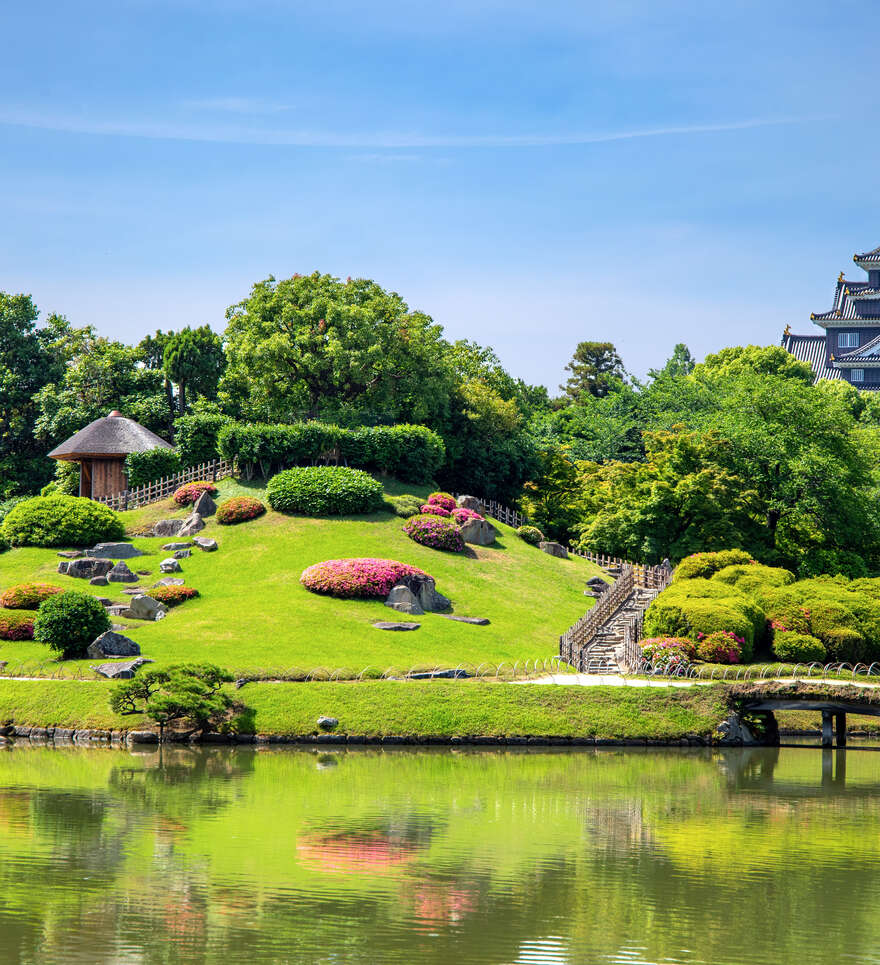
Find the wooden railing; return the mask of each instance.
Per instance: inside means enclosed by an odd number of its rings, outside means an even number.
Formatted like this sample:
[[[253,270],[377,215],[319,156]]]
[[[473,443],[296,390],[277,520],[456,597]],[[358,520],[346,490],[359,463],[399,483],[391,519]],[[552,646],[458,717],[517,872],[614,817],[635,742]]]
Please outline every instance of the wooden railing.
[[[634,581],[633,567],[624,566],[620,576],[599,598],[596,604],[579,620],[559,637],[559,650],[561,658],[582,672],[586,669],[586,652],[598,631],[629,597],[633,593]]]
[[[180,486],[197,481],[215,481],[233,475],[233,463],[218,459],[185,469],[178,473],[120,493],[93,498],[115,510],[121,511],[137,508],[166,498],[174,493]]]

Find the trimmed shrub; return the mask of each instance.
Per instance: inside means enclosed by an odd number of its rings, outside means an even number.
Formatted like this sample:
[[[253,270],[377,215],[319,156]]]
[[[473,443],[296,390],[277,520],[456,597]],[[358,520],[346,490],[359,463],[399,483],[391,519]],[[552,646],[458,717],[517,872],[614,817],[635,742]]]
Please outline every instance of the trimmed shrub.
[[[774,594],[766,604],[765,612],[773,632],[794,632],[808,635],[810,631],[810,613],[808,608],[792,600],[786,595]]]
[[[863,636],[858,630],[844,626],[826,629],[820,636],[829,660],[854,663],[875,659],[876,647],[871,648]]]
[[[88,646],[102,633],[111,628],[111,622],[104,607],[96,598],[78,591],[65,591],[44,601],[40,606],[34,621],[34,640],[45,643],[68,659],[85,657]]]
[[[462,507],[452,510],[451,516],[458,525],[462,525],[467,521],[471,519],[481,520],[485,519],[482,515],[470,509]],[[434,508],[433,512],[436,512],[436,508]]]
[[[181,464],[179,454],[176,449],[155,448],[144,452],[130,453],[125,460],[125,472],[129,489],[134,488],[161,478],[172,476],[180,470]]]
[[[187,506],[195,503],[204,491],[212,496],[216,495],[218,491],[214,482],[194,482],[188,483],[180,487],[174,492],[173,497],[174,502],[181,506]]]
[[[741,592],[747,595],[756,596],[760,601],[767,591],[789,585],[795,582],[796,576],[790,571],[783,568],[765,566],[757,563],[751,564],[737,564],[725,567],[714,574],[712,579],[735,587]]]
[[[62,588],[44,583],[35,582],[9,587],[0,594],[0,607],[17,610],[36,610],[43,601],[54,595],[63,592]]]
[[[40,490],[40,495],[47,496],[55,493],[59,494],[75,496],[79,494],[80,484],[80,467],[78,463],[64,460],[57,460],[55,468],[55,478]]]
[[[657,668],[669,671],[688,664],[695,657],[695,647],[693,641],[685,637],[655,637],[642,640],[640,644],[642,652],[642,656]]]
[[[756,562],[749,554],[742,550],[734,549],[714,552],[696,553],[684,558],[676,568],[674,579],[679,580],[685,580],[697,578],[709,579],[717,572],[729,566],[740,564],[752,564]]]
[[[269,480],[266,491],[270,506],[276,511],[313,516],[360,514],[373,512],[382,506],[383,492],[381,484],[364,471],[342,467],[298,467],[281,472]]]
[[[431,493],[428,498],[428,504],[441,507],[450,512],[456,508],[456,500],[452,495],[446,492],[439,491]]]
[[[156,600],[170,607],[174,607],[188,600],[199,596],[199,591],[191,587],[172,585],[171,586],[157,587],[152,588],[147,595]]]
[[[216,515],[216,519],[219,524],[226,525],[235,524],[251,520],[265,513],[265,506],[258,500],[251,497],[244,496],[230,498],[219,505]]]
[[[815,637],[807,634],[789,631],[779,631],[774,634],[773,647],[776,656],[780,661],[798,663],[824,662],[826,658],[826,651],[821,641]]]
[[[707,663],[736,664],[741,662],[745,640],[730,631],[717,631],[707,635],[699,633],[696,648],[696,654],[699,659]]]
[[[349,558],[326,561],[312,565],[302,572],[300,582],[311,592],[347,599],[385,599],[392,588],[407,576],[428,577],[425,572],[415,567],[392,560],[377,558]]]
[[[447,518],[453,516],[450,510],[441,505],[428,503],[421,506],[419,511],[423,514],[429,514]]]
[[[544,535],[541,530],[534,526],[526,525],[522,525],[516,531],[517,535],[526,542],[532,545],[536,545],[545,539]]]
[[[6,610],[0,612],[0,640],[11,641],[17,641],[32,640],[34,635],[34,621],[36,615],[32,612],[21,610]]]
[[[417,515],[421,512],[421,499],[416,496],[408,494],[404,494],[399,496],[386,496],[384,501],[391,511],[403,518],[407,518]]]
[[[454,521],[437,515],[423,514],[409,518],[403,529],[404,533],[412,540],[422,545],[435,549],[453,552],[462,552],[465,548],[464,540],[460,529]]]
[[[174,439],[182,467],[194,466],[217,459],[220,455],[218,445],[218,437],[222,428],[231,421],[227,416],[212,414],[194,414],[177,418],[174,423],[175,435]]]
[[[123,539],[124,531],[119,515],[108,507],[91,499],[58,495],[35,497],[17,504],[8,514],[3,522],[2,535],[14,546],[90,546],[98,542]]]
[[[5,518],[14,507],[20,503],[32,498],[28,496],[13,496],[1,501],[0,502],[0,523],[2,523]]]

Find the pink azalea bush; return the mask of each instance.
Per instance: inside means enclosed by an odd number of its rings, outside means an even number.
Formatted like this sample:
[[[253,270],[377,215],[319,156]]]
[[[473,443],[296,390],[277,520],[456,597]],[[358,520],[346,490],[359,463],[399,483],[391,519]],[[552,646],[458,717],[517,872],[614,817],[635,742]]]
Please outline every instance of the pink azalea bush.
[[[448,509],[438,504],[432,504],[425,504],[420,507],[420,512],[423,514],[429,514],[444,517],[449,517],[452,515]]]
[[[456,502],[454,497],[448,493],[440,491],[431,493],[428,498],[428,503],[434,506],[439,506],[450,512],[456,508]]]
[[[742,648],[745,643],[745,639],[736,635],[733,631],[721,630],[709,634],[697,633],[696,655],[700,660],[711,663],[732,664],[740,663],[742,659]]]
[[[462,526],[469,519],[483,520],[485,518],[478,513],[468,508],[459,507],[451,511],[451,515],[455,522]],[[436,512],[436,508],[432,511]]]
[[[408,537],[416,542],[434,549],[456,552],[462,552],[465,548],[464,540],[459,526],[451,519],[444,518],[440,516],[423,514],[411,517],[403,527],[403,531]]]
[[[694,642],[688,638],[678,637],[657,637],[641,640],[642,656],[657,668],[668,670],[674,670],[691,662],[696,654]]]
[[[363,599],[385,599],[392,588],[406,576],[428,577],[426,573],[418,568],[392,560],[377,558],[347,558],[326,561],[312,565],[302,572],[300,582],[310,591],[346,599],[358,598]]]

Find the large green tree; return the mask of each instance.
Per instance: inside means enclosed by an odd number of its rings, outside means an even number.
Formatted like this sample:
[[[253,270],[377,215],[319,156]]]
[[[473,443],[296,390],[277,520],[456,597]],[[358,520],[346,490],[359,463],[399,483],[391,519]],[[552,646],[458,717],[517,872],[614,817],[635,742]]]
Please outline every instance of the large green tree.
[[[188,327],[166,338],[163,353],[163,370],[167,380],[177,385],[178,416],[184,416],[187,411],[187,392],[191,398],[198,396],[211,400],[216,397],[218,384],[225,367],[225,359],[221,338],[207,325],[194,329]]]
[[[613,343],[607,342],[583,341],[578,344],[571,361],[564,368],[571,374],[565,384],[560,387],[570,399],[577,401],[588,395],[599,397],[606,395],[613,387],[624,379],[625,375],[623,364]]]

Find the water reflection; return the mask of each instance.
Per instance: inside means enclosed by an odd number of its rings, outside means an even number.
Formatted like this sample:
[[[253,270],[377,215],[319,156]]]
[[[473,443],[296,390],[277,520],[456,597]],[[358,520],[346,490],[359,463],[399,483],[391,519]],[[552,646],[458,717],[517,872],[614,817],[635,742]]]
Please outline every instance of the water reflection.
[[[22,747],[0,757],[0,962],[271,962],[398,963],[767,962],[870,961],[878,943],[874,914],[880,892],[880,754],[779,748],[539,752],[368,750],[316,754],[307,750],[174,748],[137,756],[120,750]]]

